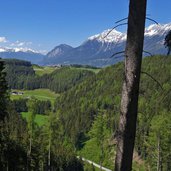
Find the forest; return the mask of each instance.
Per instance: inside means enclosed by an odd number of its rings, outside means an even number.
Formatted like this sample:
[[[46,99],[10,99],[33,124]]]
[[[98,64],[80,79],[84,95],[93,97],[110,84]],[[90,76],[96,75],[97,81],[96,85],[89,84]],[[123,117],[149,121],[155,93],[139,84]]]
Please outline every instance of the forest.
[[[116,171],[171,171],[171,56],[171,23],[164,24],[160,22],[170,22],[169,15],[165,13],[171,1],[154,3],[145,0],[132,0],[125,2],[119,2],[116,7],[116,1],[105,2],[69,2],[55,1],[47,3],[31,0],[18,3],[9,2],[5,0],[1,5],[2,21],[2,34],[0,38],[0,165],[1,171]],[[114,22],[113,26],[100,33],[88,37],[90,29],[94,33],[105,27],[109,28],[109,24]],[[88,38],[81,45],[80,41],[86,34]],[[64,44],[55,45],[60,42],[67,42]],[[159,19],[159,22],[154,19],[152,15]],[[29,61],[24,61],[29,57]],[[71,42],[72,46],[67,43]],[[120,28],[122,26],[127,28]]]
[[[50,167],[51,170],[93,170],[94,168],[84,163],[76,158],[77,155],[81,156],[100,164],[108,168],[113,169],[113,157],[116,152],[116,138],[117,134],[119,117],[121,96],[121,91],[124,67],[123,62],[104,68],[96,74],[91,71],[81,70],[65,67],[50,74],[44,75],[39,78],[56,78],[51,83],[58,86],[66,83],[70,83],[68,87],[62,90],[57,87],[57,92],[61,94],[56,98],[54,106],[48,101],[43,101],[33,98],[29,99],[9,100],[10,95],[5,82],[5,75],[4,64],[1,59],[1,84],[2,95],[0,103],[6,103],[1,106],[4,116],[2,114],[4,122],[1,122],[1,163],[0,167],[4,169],[25,170],[46,170]],[[155,170],[159,161],[162,166],[163,170],[169,170],[171,167],[171,149],[170,145],[171,139],[171,125],[170,121],[171,117],[171,92],[170,88],[171,80],[171,60],[170,56],[153,56],[144,58],[142,67],[140,89],[139,110],[137,124],[137,132],[134,153],[133,170]],[[35,119],[36,114],[40,114],[48,116],[47,122],[41,127],[36,124]],[[21,113],[24,111],[31,113],[28,120],[23,119]],[[37,77],[32,69],[25,70],[32,70],[25,79],[31,75]],[[15,72],[18,74],[24,73],[22,68],[21,72]],[[23,64],[27,67],[32,67],[28,64]],[[61,80],[62,76],[66,81]]]
[[[85,69],[76,69],[80,67],[79,65],[68,66],[64,66],[60,68],[53,71],[52,73],[48,74],[43,74],[42,76],[36,75],[36,74],[30,62],[20,60],[12,59],[5,59],[5,63],[6,67],[5,66],[5,71],[7,74],[6,79],[8,83],[8,86],[12,89],[20,89],[31,90],[41,88],[47,88],[56,93],[60,93],[65,91],[69,89],[76,84],[80,82],[85,78],[95,73]],[[89,68],[91,68],[87,66],[83,67]],[[91,66],[92,70],[94,67],[92,68]]]

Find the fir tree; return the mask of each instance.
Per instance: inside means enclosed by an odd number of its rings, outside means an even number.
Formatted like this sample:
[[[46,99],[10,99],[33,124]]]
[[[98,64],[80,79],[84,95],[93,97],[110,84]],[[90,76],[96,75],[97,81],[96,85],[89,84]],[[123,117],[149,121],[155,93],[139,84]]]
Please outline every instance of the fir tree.
[[[171,50],[171,29],[166,36],[165,38],[165,42],[164,43],[165,47],[169,48],[168,49],[167,55],[169,55]]]
[[[5,115],[6,117],[7,111],[6,112],[8,98],[7,89],[8,89],[7,84],[5,79],[6,75],[4,71],[3,72],[4,68],[4,63],[0,57],[0,121],[4,120]]]

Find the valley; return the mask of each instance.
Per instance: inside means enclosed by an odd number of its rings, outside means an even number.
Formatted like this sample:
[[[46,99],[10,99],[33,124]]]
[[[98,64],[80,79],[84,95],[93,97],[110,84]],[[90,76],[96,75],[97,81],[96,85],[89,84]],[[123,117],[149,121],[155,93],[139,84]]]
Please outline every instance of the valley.
[[[32,69],[28,73],[23,79],[26,80],[31,77],[40,78],[55,78],[55,81],[47,82],[55,86],[64,85],[61,87],[66,87],[65,89],[52,89],[52,87],[33,89],[28,91],[25,87],[21,87],[25,89],[11,90],[17,92],[22,92],[22,95],[11,95],[11,99],[15,102],[16,109],[21,113],[23,119],[29,122],[29,118],[32,118],[32,114],[34,113],[34,123],[38,126],[37,131],[44,131],[48,126],[49,122],[55,126],[59,133],[68,138],[70,143],[75,147],[77,155],[82,156],[96,163],[100,163],[105,167],[111,169],[113,168],[113,160],[112,156],[114,156],[116,147],[114,135],[110,133],[117,131],[117,124],[119,117],[120,96],[123,71],[123,64],[122,62],[115,65],[101,69],[97,68],[87,68],[83,66],[61,67],[56,69],[49,67],[29,66],[36,72],[32,74]],[[167,142],[171,132],[164,132],[170,128],[170,122],[167,121],[170,116],[170,86],[171,60],[170,56],[156,56],[144,58],[143,63],[142,71],[147,72],[155,78],[161,84],[162,88],[152,79],[143,73],[140,88],[139,114],[135,151],[139,157],[143,162],[135,159],[133,166],[134,170],[141,168],[142,171],[146,171],[147,167],[155,168],[156,160],[150,157],[152,155],[156,155],[158,151],[153,151],[152,147],[157,146],[157,141],[156,137],[158,133],[164,137],[160,140],[164,143],[161,147],[163,154],[169,150],[170,146]],[[32,105],[35,113],[32,110],[26,107],[29,100]],[[92,170],[91,165],[85,163],[85,169]],[[22,74],[25,70],[16,73],[22,78]],[[40,68],[42,73],[37,73],[36,68]],[[40,106],[43,105],[48,107],[44,109]],[[167,162],[170,159],[164,158],[163,160]],[[16,81],[15,74],[12,79]],[[24,66],[27,64],[20,61]],[[144,136],[148,131],[148,136]],[[55,136],[55,130],[52,130]],[[160,72],[158,72],[158,68],[160,68]],[[21,104],[25,107],[21,108]],[[22,102],[22,99],[27,100]],[[44,104],[49,104],[50,101],[50,106]],[[158,124],[153,124],[158,121]],[[18,107],[18,100],[20,100]],[[10,83],[12,87],[14,85]],[[56,93],[52,91],[56,90]],[[149,120],[146,118],[152,118]],[[7,72],[8,77],[8,69]]]
[[[171,18],[170,11],[171,1],[139,0],[122,1],[118,0],[98,1],[86,0],[62,1],[52,0],[48,1],[36,0],[25,1],[21,0],[14,1],[6,0],[1,2],[0,55],[0,171],[171,171]]]

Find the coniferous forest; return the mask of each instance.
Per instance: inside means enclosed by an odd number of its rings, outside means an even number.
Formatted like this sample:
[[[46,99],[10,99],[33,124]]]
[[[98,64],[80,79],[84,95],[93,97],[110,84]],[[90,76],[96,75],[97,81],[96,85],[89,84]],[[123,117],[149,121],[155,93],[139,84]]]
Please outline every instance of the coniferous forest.
[[[160,24],[152,18],[148,12],[151,7],[147,7],[147,0],[132,0],[128,1],[127,17],[119,19],[112,28],[101,33],[90,37],[76,48],[66,44],[60,44],[48,52],[48,48],[55,42],[71,41],[71,38],[81,40],[81,36],[88,34],[90,23],[96,27],[104,27],[104,21],[110,20],[111,10],[116,14],[121,12],[124,2],[117,3],[117,9],[111,6],[112,1],[107,3],[95,2],[68,2],[55,1],[47,3],[36,1],[30,0],[18,3],[1,2],[0,16],[3,16],[1,31],[4,35],[0,36],[0,171],[130,171],[171,171],[171,48],[171,24]],[[154,14],[162,20],[162,15],[166,19],[158,2],[156,6],[160,11],[151,10]],[[121,26],[127,26],[127,31],[123,32],[115,30]],[[8,28],[12,26],[10,22],[12,17],[16,26],[12,28],[13,32]],[[13,40],[6,37],[14,34]],[[155,23],[147,27],[149,21]],[[75,47],[80,42],[74,41]],[[73,31],[68,35],[69,30]],[[79,31],[75,25],[79,26]],[[54,36],[58,36],[58,41]],[[18,40],[23,37],[23,41]]]
[[[10,92],[8,86],[8,81],[12,84],[5,72],[9,73],[8,68],[8,64],[4,64],[3,60],[1,60],[1,85],[1,106],[1,144],[0,148],[1,156],[0,160],[2,170],[34,170],[48,170],[49,167],[52,170],[89,170],[94,169],[86,164],[82,161],[77,159],[78,155],[86,158],[102,165],[108,168],[113,168],[113,158],[116,152],[116,140],[118,125],[121,94],[121,88],[123,77],[123,64],[122,62],[112,66],[104,68],[96,74],[91,71],[82,70],[66,67],[55,70],[53,73],[45,75],[41,77],[55,78],[57,87],[60,83],[61,75],[67,80],[60,84],[71,83],[67,88],[61,91],[56,91],[61,94],[56,98],[54,105],[49,101],[42,101],[35,98],[27,99],[10,100]],[[160,164],[164,170],[169,170],[171,166],[171,148],[170,144],[171,140],[171,103],[171,92],[170,88],[171,74],[171,60],[170,56],[153,56],[144,58],[142,67],[140,89],[139,110],[137,124],[137,132],[135,145],[133,166],[134,170],[142,169],[143,170],[156,170],[157,165]],[[20,64],[22,69],[15,73],[21,75],[20,82],[26,80],[31,77],[37,77],[32,69],[32,66],[26,63]],[[36,114],[40,114],[48,116],[47,121],[43,126],[39,127],[35,121]],[[31,113],[27,121],[24,119],[21,114],[22,111]],[[22,74],[25,69],[28,74],[22,81]]]

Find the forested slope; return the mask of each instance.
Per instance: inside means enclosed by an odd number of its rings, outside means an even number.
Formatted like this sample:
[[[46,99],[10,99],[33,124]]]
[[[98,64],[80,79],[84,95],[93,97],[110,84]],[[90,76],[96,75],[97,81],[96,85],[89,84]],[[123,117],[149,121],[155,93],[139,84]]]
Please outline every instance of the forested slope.
[[[60,129],[58,123],[58,119],[57,115],[52,114],[51,110],[49,109],[46,110],[46,123],[41,126],[37,125],[36,121],[36,113],[39,111],[36,111],[39,101],[35,98],[30,98],[27,102],[25,107],[27,107],[30,114],[27,121],[21,117],[21,113],[15,109],[16,104],[9,100],[8,87],[5,79],[4,64],[3,60],[0,59],[0,123],[0,170],[18,170],[16,171],[25,170],[32,170],[36,171],[45,170],[58,170],[71,171],[69,170],[78,171],[83,171],[83,165],[76,157],[73,146],[70,141],[60,136]],[[18,102],[21,108],[21,106],[22,100]],[[27,67],[31,67],[30,66],[29,62]],[[40,106],[41,109],[44,108]],[[16,66],[16,62],[14,65]],[[18,66],[18,60],[17,63]]]
[[[92,75],[94,75],[94,72],[84,69],[79,69],[75,67],[73,67],[65,66],[57,69],[51,73],[47,74],[43,74],[42,76],[36,75],[34,70],[33,67],[30,62],[20,60],[12,59],[4,59],[6,65],[5,70],[7,74],[6,78],[8,83],[9,88],[16,89],[20,89],[31,90],[41,88],[47,88],[57,93],[60,93],[65,91],[76,85],[76,84],[81,82],[86,78]]]
[[[110,158],[112,161],[112,156],[108,156],[113,151],[110,151],[109,144],[114,141],[117,134],[117,126],[119,114],[123,72],[124,70],[123,63],[119,63],[119,64],[106,68],[99,72],[98,74],[88,78],[65,93],[56,99],[56,109],[60,116],[60,121],[64,128],[64,134],[70,138],[75,145],[77,149],[85,150],[87,155],[89,155],[84,157],[92,157],[93,151],[96,162],[100,162],[100,156],[96,156],[98,150],[92,151],[92,145],[100,148],[101,146],[96,139],[99,131],[100,130],[102,136],[102,130],[106,132],[103,137],[99,138],[99,140],[104,138],[105,150],[109,150],[107,156],[103,158],[104,162]],[[171,152],[170,146],[171,138],[171,122],[168,121],[171,119],[171,57],[161,56],[157,56],[153,57],[150,57],[143,60],[140,89],[139,112],[137,127],[136,151],[143,161],[147,162],[153,170],[155,170],[158,161],[166,171],[170,166],[171,162],[170,158]],[[101,114],[103,119],[98,118]],[[96,140],[91,144],[94,137]],[[105,123],[101,121],[105,119]],[[100,126],[92,126],[95,125],[102,125]],[[113,143],[113,144],[115,148],[115,143]],[[91,132],[95,132],[95,134]]]

